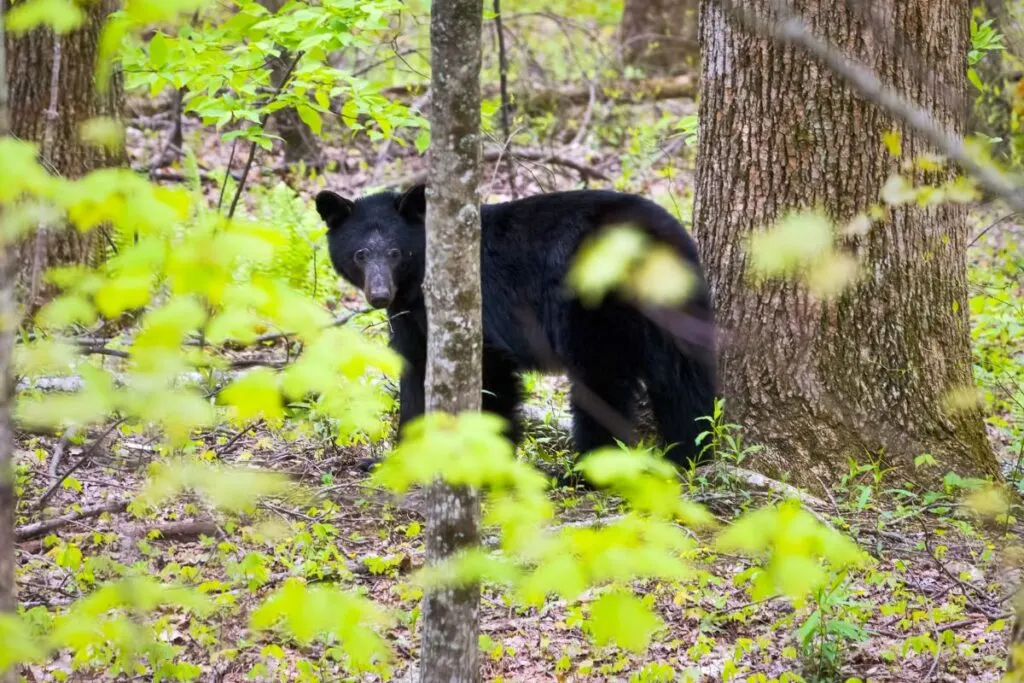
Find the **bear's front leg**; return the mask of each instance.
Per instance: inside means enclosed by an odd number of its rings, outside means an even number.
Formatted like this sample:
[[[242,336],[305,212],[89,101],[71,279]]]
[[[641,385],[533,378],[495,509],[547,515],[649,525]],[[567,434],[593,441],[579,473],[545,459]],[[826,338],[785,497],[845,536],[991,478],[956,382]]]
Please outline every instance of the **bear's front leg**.
[[[424,414],[425,410],[425,376],[422,369],[408,366],[401,376],[399,397],[400,401],[398,431],[399,439],[401,439],[405,425],[414,419]]]

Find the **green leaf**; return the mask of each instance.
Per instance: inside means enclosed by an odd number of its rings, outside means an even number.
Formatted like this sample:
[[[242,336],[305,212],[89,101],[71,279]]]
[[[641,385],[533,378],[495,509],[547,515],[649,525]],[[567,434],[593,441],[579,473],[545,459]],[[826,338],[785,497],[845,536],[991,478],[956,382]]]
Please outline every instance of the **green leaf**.
[[[101,314],[108,318],[114,318],[125,311],[143,307],[150,301],[151,295],[150,287],[152,278],[148,276],[133,275],[114,278],[105,283],[95,295],[95,303]]]
[[[0,613],[0,642],[4,643],[0,651],[0,671],[8,671],[13,664],[32,662],[42,659],[46,654],[45,649],[32,634],[32,629],[29,624],[16,614]]]
[[[300,119],[316,134],[320,135],[322,131],[322,120],[320,114],[314,109],[306,105],[301,105],[296,108]]]
[[[973,67],[969,67],[967,71],[967,77],[970,83],[979,91],[984,92],[985,90],[985,86],[977,72]]]
[[[162,32],[157,31],[149,42],[149,56],[152,68],[159,70],[167,63],[168,51],[167,38]]]
[[[789,274],[818,259],[832,249],[833,231],[832,223],[823,212],[812,211],[800,213],[791,213],[778,222],[772,229],[754,234],[749,240],[749,250],[751,261],[751,268],[758,276],[769,277]]]
[[[882,200],[889,205],[899,205],[911,202],[917,200],[917,193],[910,182],[904,177],[898,174],[894,174],[888,178],[880,193]]]
[[[96,318],[96,311],[87,300],[79,296],[68,295],[55,298],[40,309],[36,316],[36,322],[44,328],[51,329],[65,328],[74,325],[92,325]]]
[[[566,278],[568,284],[585,305],[593,306],[599,303],[607,293],[622,283],[633,265],[643,254],[647,244],[647,236],[636,228],[625,226],[617,226],[604,229],[596,236],[586,240],[579,250],[571,266]]]
[[[117,120],[107,117],[99,117],[90,119],[82,124],[80,131],[80,136],[83,141],[108,150],[118,150],[122,148],[124,143],[124,128]]]
[[[32,343],[20,344],[15,347],[14,354],[15,367],[19,373],[31,376],[47,373],[68,373],[80,356],[77,347],[59,340],[41,340]]]
[[[359,672],[369,671],[375,662],[388,660],[392,657],[387,643],[377,631],[388,623],[382,612],[370,600],[332,587],[321,585],[308,586],[297,579],[289,578],[282,587],[251,613],[250,622],[253,629],[262,630],[270,628],[278,624],[304,646],[319,638],[329,643],[333,638],[338,640],[354,671]]]
[[[891,130],[883,133],[882,140],[884,145],[891,156],[898,158],[902,155],[902,138],[900,130]]]
[[[598,646],[613,643],[622,648],[634,652],[643,652],[648,646],[652,636],[662,625],[661,619],[633,595],[620,591],[613,591],[603,595],[591,605],[591,618],[587,624]]]
[[[629,289],[641,301],[657,306],[676,307],[685,302],[693,292],[697,282],[697,278],[691,267],[672,249],[659,244],[646,253],[641,262],[630,278]]]
[[[57,33],[66,33],[82,25],[86,15],[82,8],[72,0],[24,0],[7,10],[6,24],[8,29],[13,33],[23,33],[40,26],[47,26]]]
[[[147,313],[143,320],[142,328],[135,340],[136,348],[154,348],[173,349],[181,345],[187,335],[197,329],[206,318],[206,312],[201,304],[190,296],[173,297],[163,306]]]
[[[424,129],[419,133],[415,139],[414,144],[418,152],[422,155],[428,149],[431,139],[431,134],[429,129]]]
[[[233,407],[233,418],[242,423],[262,417],[272,422],[280,420],[284,413],[277,376],[267,368],[259,368],[234,381],[220,393],[220,402]]]

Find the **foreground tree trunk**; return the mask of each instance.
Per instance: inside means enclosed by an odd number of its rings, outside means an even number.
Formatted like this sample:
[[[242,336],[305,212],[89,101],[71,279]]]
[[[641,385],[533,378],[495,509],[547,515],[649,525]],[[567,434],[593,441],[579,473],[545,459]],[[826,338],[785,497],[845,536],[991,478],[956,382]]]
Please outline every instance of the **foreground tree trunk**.
[[[787,210],[821,206],[841,225],[879,200],[880,189],[900,164],[887,153],[881,135],[900,126],[873,105],[856,97],[839,78],[794,47],[753,35],[716,0],[702,0],[701,126],[694,223],[723,330],[721,380],[730,419],[747,427],[749,440],[766,445],[758,469],[816,488],[845,470],[848,457],[864,462],[876,457],[909,478],[932,483],[950,469],[965,475],[999,474],[979,411],[944,411],[946,392],[973,385],[967,308],[966,253],[968,230],[964,205],[947,203],[933,209],[901,208],[848,245],[864,258],[865,276],[833,302],[821,301],[789,281],[754,286],[747,276],[743,244],[751,232],[769,226]],[[874,7],[886,20],[874,23],[854,0],[801,0],[796,8],[814,32],[875,70],[888,86],[909,95],[952,131],[964,131],[966,54],[969,37],[967,0],[887,0]],[[902,157],[909,160],[928,150],[911,129],[902,129]],[[741,6],[763,18],[772,0],[750,0]],[[914,457],[930,452],[940,467],[915,469]],[[929,67],[922,79],[906,59],[908,50]]]
[[[432,135],[429,164],[430,187],[427,204],[426,280],[424,288],[428,318],[428,357],[425,386],[427,411],[463,412],[481,410],[482,327],[481,323],[479,173],[480,149],[480,89],[482,0],[434,0],[431,7],[432,93],[431,119]],[[422,683],[466,683],[479,681],[478,638],[479,585],[441,589],[424,594],[421,669]],[[476,492],[437,483],[428,488],[426,546],[427,562],[436,562],[478,543],[479,504]]]
[[[12,135],[46,145],[44,160],[55,172],[68,177],[78,177],[104,166],[124,163],[123,151],[110,152],[83,142],[80,136],[80,126],[87,120],[101,116],[121,119],[123,94],[121,76],[115,72],[114,80],[104,93],[98,95],[94,77],[95,62],[101,29],[108,16],[121,5],[117,0],[99,0],[83,6],[87,15],[85,23],[77,29],[61,37],[55,105],[51,112],[52,86],[55,53],[53,33],[48,29],[37,29],[25,35],[5,37],[8,58],[6,68],[10,94]],[[20,285],[30,290],[33,267],[37,273],[53,266],[94,262],[101,254],[103,239],[98,230],[83,234],[75,230],[52,227],[45,230],[41,239],[31,238],[22,245]],[[10,0],[0,0],[5,13]]]
[[[620,26],[624,63],[658,74],[678,73],[698,66],[698,0],[626,0]]]
[[[14,448],[12,422],[13,396],[12,363],[16,314],[13,295],[14,283],[14,253],[9,244],[0,243],[0,614],[14,612],[16,608],[15,497],[13,455]],[[9,116],[9,103],[5,64],[6,60],[5,39],[5,15],[0,15],[0,140],[10,135]],[[0,671],[0,683],[14,683],[18,678],[13,666],[8,672]],[[4,208],[0,205],[0,218]]]

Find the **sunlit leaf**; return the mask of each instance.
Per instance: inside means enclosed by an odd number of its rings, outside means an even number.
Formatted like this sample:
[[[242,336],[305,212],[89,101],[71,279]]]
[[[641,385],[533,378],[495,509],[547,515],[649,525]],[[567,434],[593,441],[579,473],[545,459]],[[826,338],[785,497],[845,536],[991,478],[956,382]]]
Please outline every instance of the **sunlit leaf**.
[[[86,16],[84,11],[74,0],[24,0],[14,3],[6,12],[5,22],[11,33],[24,33],[42,25],[48,27],[57,33],[66,33],[82,25]]]
[[[763,277],[772,277],[790,273],[810,263],[832,249],[833,227],[827,216],[819,212],[791,213],[778,222],[772,229],[756,233],[750,238],[749,251],[752,272]]]
[[[840,294],[856,281],[860,273],[860,265],[856,258],[849,253],[831,253],[817,260],[809,269],[806,276],[808,287],[812,293],[821,298],[826,299],[834,298]]]
[[[232,407],[234,420],[245,422],[262,417],[272,422],[280,420],[283,415],[283,409],[277,376],[268,368],[258,368],[235,380],[220,392],[220,402]]]
[[[604,594],[591,605],[591,617],[588,623],[589,628],[597,644],[602,645],[612,643],[624,649],[635,652],[642,652],[647,648],[654,633],[662,626],[662,622],[652,611],[633,595],[620,591],[615,591]]]
[[[902,156],[902,136],[900,130],[891,130],[884,133],[882,137],[882,140],[889,154],[894,157],[898,157]]]
[[[649,250],[644,256],[631,277],[629,285],[632,292],[638,299],[646,303],[658,306],[675,307],[685,302],[691,295],[696,285],[696,276],[692,269],[671,249],[662,245],[658,245]]]
[[[83,141],[108,150],[120,150],[124,145],[124,129],[121,123],[112,118],[98,117],[84,122],[81,127],[80,136]]]
[[[915,201],[917,198],[917,192],[908,180],[905,177],[895,174],[890,176],[882,187],[880,195],[882,200],[887,204],[892,206],[896,206]]]
[[[637,229],[626,226],[617,226],[604,229],[597,235],[585,241],[581,246],[570,268],[566,278],[567,283],[586,305],[593,306],[600,302],[608,292],[622,283],[633,264],[641,257],[648,242],[647,237]]]

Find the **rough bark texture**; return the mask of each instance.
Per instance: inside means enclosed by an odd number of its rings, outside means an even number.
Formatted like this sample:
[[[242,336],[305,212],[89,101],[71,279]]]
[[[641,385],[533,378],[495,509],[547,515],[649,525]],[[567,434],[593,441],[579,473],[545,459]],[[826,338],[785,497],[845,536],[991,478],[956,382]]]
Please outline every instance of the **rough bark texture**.
[[[15,491],[14,486],[12,413],[13,387],[11,362],[13,350],[16,315],[13,293],[14,272],[13,267],[13,251],[8,244],[0,244],[0,613],[16,611],[15,578],[16,569],[15,514]],[[6,59],[4,17],[0,15],[0,140],[10,134],[8,92],[5,65]],[[8,672],[0,671],[0,683],[14,683],[17,679],[17,674],[13,667]],[[0,215],[4,209],[0,205]]]
[[[319,169],[323,168],[324,160],[321,148],[316,136],[300,118],[295,110],[289,107],[275,112],[271,119],[274,132],[282,138],[286,163],[296,163],[304,160],[308,166]],[[280,55],[272,60],[272,87],[279,88],[294,58],[292,54],[287,51],[282,50]],[[258,0],[260,4],[272,13],[278,12],[285,4],[285,0]]]
[[[121,117],[123,94],[120,75],[115,72],[114,80],[103,95],[96,92],[94,75],[95,61],[101,28],[107,16],[119,7],[117,0],[100,0],[85,6],[88,18],[82,27],[62,37],[56,117],[50,125],[51,135],[45,157],[53,170],[66,177],[78,177],[100,167],[124,163],[123,153],[111,153],[81,142],[80,125],[96,116]],[[45,112],[49,109],[54,55],[54,36],[48,29],[38,29],[24,35],[5,35],[5,41],[8,57],[6,69],[10,92],[12,133],[17,137],[41,143],[47,126]],[[54,228],[47,229],[41,244],[43,269],[57,265],[87,263],[101,256],[102,237],[95,231],[83,234],[71,229]],[[23,244],[19,277],[27,288],[36,247],[34,237]],[[3,11],[7,12],[8,0],[0,0]]]
[[[435,0],[431,7],[432,85],[432,139],[429,164],[431,181],[428,193],[425,297],[428,316],[428,359],[425,382],[427,411],[463,412],[481,410],[481,375],[482,341],[480,276],[480,216],[478,195],[480,147],[480,88],[482,0]],[[421,672],[422,683],[479,681],[478,642],[479,585],[441,589],[424,595]],[[430,487],[427,497],[427,560],[432,563],[478,543],[479,503],[475,492],[438,483]]]
[[[786,210],[821,205],[841,224],[878,201],[881,186],[900,164],[886,153],[882,133],[900,127],[871,104],[859,99],[834,75],[795,48],[752,35],[724,12],[719,0],[701,0],[701,31],[703,54],[700,112],[701,127],[694,223],[723,330],[720,375],[730,419],[746,426],[749,440],[767,446],[758,468],[775,477],[788,474],[799,483],[816,488],[845,469],[848,456],[863,462],[875,457],[913,479],[937,478],[949,470],[972,475],[998,474],[979,412],[946,413],[942,403],[947,391],[972,385],[965,253],[969,234],[963,205],[894,210],[889,221],[846,245],[864,258],[866,275],[836,301],[822,302],[793,284],[777,282],[755,287],[747,277],[743,241],[752,231],[769,226]],[[951,129],[963,132],[966,55],[969,37],[967,0],[888,0],[876,4],[874,22],[854,0],[802,0],[794,6],[816,33],[875,70],[889,86],[909,95]],[[910,130],[902,130],[903,158],[910,159],[927,150]],[[907,64],[901,43],[929,68],[923,79]],[[931,452],[941,467],[915,470],[913,457]],[[765,16],[771,0],[757,0],[742,5]]]
[[[656,73],[676,73],[697,67],[698,61],[698,0],[626,0],[620,27],[624,60],[628,64]]]

